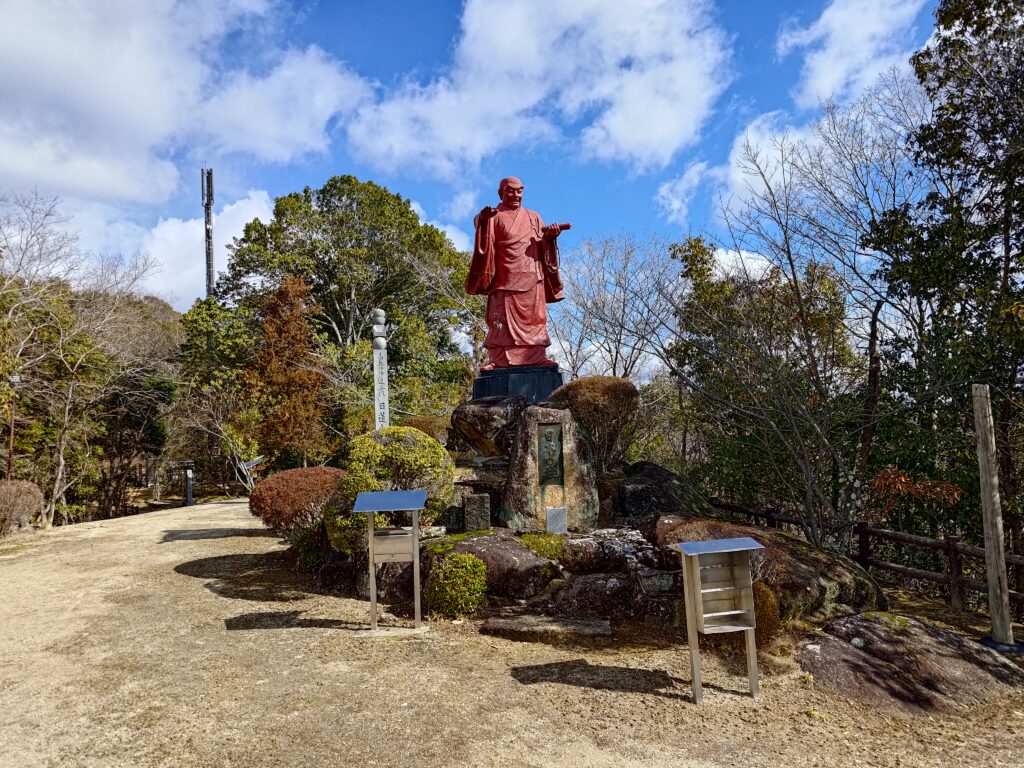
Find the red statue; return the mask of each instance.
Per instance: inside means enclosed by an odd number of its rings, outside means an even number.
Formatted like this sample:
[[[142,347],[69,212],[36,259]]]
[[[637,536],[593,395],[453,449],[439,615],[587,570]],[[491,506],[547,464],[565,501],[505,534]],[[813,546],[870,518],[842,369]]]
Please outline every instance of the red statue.
[[[547,313],[546,304],[561,301],[565,296],[559,273],[557,238],[561,231],[571,228],[570,223],[545,226],[537,212],[522,207],[523,183],[516,177],[507,177],[500,182],[498,193],[502,203],[495,208],[485,206],[474,219],[475,233],[474,251],[465,287],[468,294],[486,294],[488,298],[486,317],[488,332],[483,345],[489,350],[489,362],[481,370],[528,365],[558,365],[546,357],[546,347],[551,344],[546,325]]]

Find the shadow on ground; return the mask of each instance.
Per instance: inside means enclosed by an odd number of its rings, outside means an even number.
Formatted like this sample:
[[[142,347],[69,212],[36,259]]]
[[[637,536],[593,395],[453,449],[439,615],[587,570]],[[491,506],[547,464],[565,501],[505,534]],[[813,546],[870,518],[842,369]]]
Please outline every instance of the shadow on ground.
[[[166,530],[160,543],[198,540],[217,539],[235,537],[262,537],[277,538],[276,534],[265,528],[209,528],[205,529],[188,529]]]
[[[173,569],[176,573],[201,579],[208,579],[204,586],[212,592],[226,598],[270,602],[283,602],[307,599],[310,595],[319,594],[308,582],[308,578],[293,570],[286,552],[282,550],[258,554],[232,554],[198,559],[179,564]]]
[[[678,683],[689,688],[689,681],[674,677],[661,670],[648,670],[615,666],[590,665],[584,658],[562,662],[514,667],[509,672],[515,680],[526,685],[546,682],[572,685],[600,690],[651,694],[667,698],[690,701],[691,696],[688,690],[684,693],[673,690]]]
[[[364,629],[367,624],[358,622],[336,619],[302,618],[302,611],[274,611],[272,612],[255,612],[243,614],[226,619],[225,626],[227,630],[279,629],[299,628],[358,629]]]

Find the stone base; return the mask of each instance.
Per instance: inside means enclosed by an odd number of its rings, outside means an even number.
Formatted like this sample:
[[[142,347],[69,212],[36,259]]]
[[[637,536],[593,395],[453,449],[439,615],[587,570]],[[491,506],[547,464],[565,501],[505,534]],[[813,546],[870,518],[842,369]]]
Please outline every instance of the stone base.
[[[473,382],[473,399],[497,396],[505,397],[519,395],[525,397],[529,403],[546,402],[553,391],[563,384],[562,374],[556,366],[514,366],[483,371]]]

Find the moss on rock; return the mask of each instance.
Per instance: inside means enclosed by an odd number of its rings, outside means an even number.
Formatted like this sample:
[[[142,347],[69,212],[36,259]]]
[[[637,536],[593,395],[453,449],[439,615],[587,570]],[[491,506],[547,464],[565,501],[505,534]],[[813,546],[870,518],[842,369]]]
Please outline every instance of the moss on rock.
[[[563,553],[565,541],[564,537],[556,534],[542,533],[524,533],[520,540],[523,545],[539,556],[555,561],[560,560]]]

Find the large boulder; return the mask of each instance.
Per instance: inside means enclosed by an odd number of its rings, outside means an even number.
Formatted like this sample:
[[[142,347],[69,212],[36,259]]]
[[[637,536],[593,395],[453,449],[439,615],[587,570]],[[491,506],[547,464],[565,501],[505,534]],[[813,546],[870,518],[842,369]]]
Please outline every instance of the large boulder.
[[[765,547],[752,555],[753,576],[773,589],[779,597],[781,615],[784,620],[802,617],[824,620],[837,616],[868,610],[885,610],[887,603],[881,589],[865,570],[851,560],[838,554],[818,549],[801,540],[780,531],[763,529],[713,520],[666,516],[645,529],[650,541],[660,548],[663,558],[679,563],[678,552],[672,545],[680,542],[751,536]]]
[[[602,572],[631,571],[640,567],[657,568],[660,559],[656,548],[636,529],[600,529],[583,536],[566,538],[560,560],[565,568],[575,574],[597,573]]]
[[[487,594],[509,598],[529,598],[540,594],[553,579],[561,575],[558,565],[553,561],[539,556],[523,545],[510,531],[503,529],[493,529],[487,532],[475,532],[436,539],[423,545],[424,569],[428,573],[434,561],[450,552],[474,554],[485,562],[487,570]]]
[[[691,517],[714,517],[714,512],[707,499],[674,473],[654,463],[643,461],[628,466],[615,494],[618,516],[625,518],[670,515],[679,515]]]
[[[504,397],[486,397],[464,402],[456,408],[452,415],[452,426],[460,436],[483,456],[496,456],[507,455],[517,420],[527,405],[526,397],[517,395]]]
[[[575,577],[558,586],[551,601],[551,611],[557,616],[573,619],[625,619],[634,616],[635,581],[627,575],[619,573],[609,574],[588,574]]]
[[[952,710],[981,703],[1024,684],[1024,672],[993,650],[923,622],[886,613],[868,613],[840,619],[809,635],[799,646],[797,659],[802,668],[813,676],[814,686],[891,711],[918,712],[929,710]]]
[[[528,531],[547,531],[547,508],[565,507],[568,529],[572,531],[589,531],[595,527],[599,508],[598,495],[592,469],[582,452],[577,424],[571,412],[563,409],[531,405],[524,409],[519,418],[509,454],[508,478],[504,487],[499,519],[509,528]],[[543,428],[560,431],[561,457],[561,479],[541,485],[541,466],[539,430]]]

